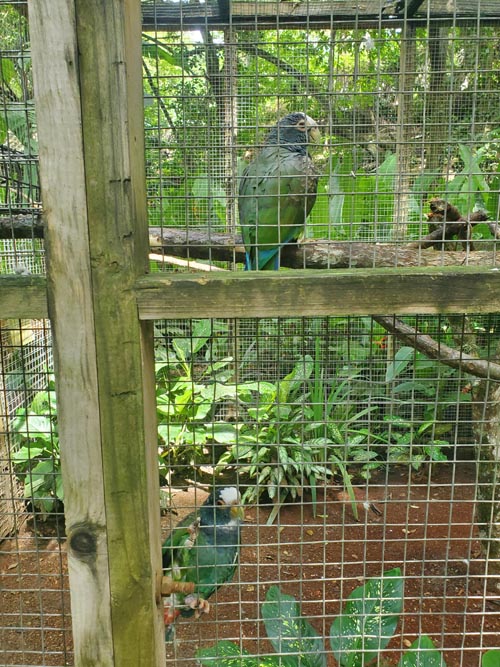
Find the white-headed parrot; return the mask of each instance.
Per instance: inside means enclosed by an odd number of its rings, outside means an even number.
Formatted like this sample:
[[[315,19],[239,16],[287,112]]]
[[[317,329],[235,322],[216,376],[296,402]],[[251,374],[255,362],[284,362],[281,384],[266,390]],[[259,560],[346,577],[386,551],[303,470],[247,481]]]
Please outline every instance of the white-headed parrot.
[[[280,251],[284,244],[295,241],[303,230],[305,222],[315,202],[317,190],[318,173],[308,153],[308,145],[312,142],[317,143],[321,136],[316,122],[303,112],[294,112],[282,118],[269,134],[262,149],[244,171],[239,189],[239,219],[246,251],[246,270],[278,270],[280,263]]]
[[[240,494],[234,486],[213,490],[198,511],[189,515],[176,526],[164,542],[162,549],[164,575],[170,577],[175,582],[192,582],[195,590],[190,594],[174,593],[165,599],[165,637],[168,641],[173,638],[173,623],[179,615],[187,617],[193,616],[198,617],[210,610],[208,599],[221,585],[230,581],[234,575],[239,555],[240,537],[240,525],[244,517]]]

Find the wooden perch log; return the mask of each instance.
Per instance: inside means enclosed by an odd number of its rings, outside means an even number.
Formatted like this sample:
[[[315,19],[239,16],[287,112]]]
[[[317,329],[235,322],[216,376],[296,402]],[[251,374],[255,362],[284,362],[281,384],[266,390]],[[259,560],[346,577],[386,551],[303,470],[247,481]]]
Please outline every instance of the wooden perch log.
[[[36,238],[40,239],[44,237],[44,226],[40,215],[29,213],[23,213],[13,216],[0,216],[0,239],[29,239]]]
[[[435,252],[439,247],[455,230],[450,227],[444,237],[442,228],[438,228],[419,241],[404,243],[380,243],[340,242],[308,239],[298,244],[289,244],[282,250],[281,265],[290,268],[332,269],[351,268],[376,268],[406,266],[457,266],[462,265],[490,267],[500,266],[500,258],[495,251],[471,251],[470,247],[460,251]],[[244,249],[241,236],[174,227],[149,227],[150,247],[177,258],[244,262]],[[44,226],[40,215],[20,214],[13,217],[0,216],[0,239],[44,238]],[[497,223],[488,223],[497,239],[500,234]]]
[[[161,583],[161,595],[164,597],[171,595],[173,593],[178,593],[189,594],[194,592],[195,586],[194,582],[174,581],[171,577],[163,576]]]
[[[466,264],[476,266],[492,267],[500,265],[499,253],[484,251],[457,251],[437,252],[431,249],[424,250],[411,244],[403,244],[318,241],[306,240],[298,244],[287,244],[281,254],[281,266],[292,268],[331,269],[352,268],[369,268],[427,266],[457,266]],[[209,259],[213,261],[235,261],[244,263],[244,249],[241,236],[226,234],[176,228],[150,228],[150,246],[171,255],[195,259]]]

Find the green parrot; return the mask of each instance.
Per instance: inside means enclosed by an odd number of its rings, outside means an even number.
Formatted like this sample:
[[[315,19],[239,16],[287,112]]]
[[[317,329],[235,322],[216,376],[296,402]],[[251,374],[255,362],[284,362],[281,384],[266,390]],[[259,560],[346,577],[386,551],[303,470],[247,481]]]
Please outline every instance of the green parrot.
[[[282,118],[269,134],[262,149],[254,160],[244,170],[239,189],[239,219],[246,251],[246,270],[278,270],[280,263],[280,251],[284,244],[295,241],[303,230],[305,222],[315,202],[319,175],[308,153],[308,145],[312,142],[319,142],[321,135],[315,121],[302,112],[294,112]]]
[[[177,525],[164,542],[162,550],[164,575],[171,577],[174,582],[191,582],[195,585],[193,593],[185,594],[173,593],[165,601],[165,640],[173,639],[173,624],[178,615],[189,617],[193,615],[197,618],[210,610],[208,599],[221,585],[230,581],[234,574],[239,556],[240,534],[240,525],[244,517],[240,494],[236,487],[226,487],[213,491],[199,509],[198,514],[192,513]]]

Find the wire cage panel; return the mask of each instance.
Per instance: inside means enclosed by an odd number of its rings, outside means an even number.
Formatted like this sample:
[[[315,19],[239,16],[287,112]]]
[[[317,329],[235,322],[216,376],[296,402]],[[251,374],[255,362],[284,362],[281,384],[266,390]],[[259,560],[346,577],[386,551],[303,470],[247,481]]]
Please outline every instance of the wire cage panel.
[[[347,663],[357,650],[393,665],[417,647],[442,653],[449,667],[478,667],[487,649],[498,649],[498,542],[489,531],[498,523],[498,496],[493,455],[498,397],[498,316],[484,313],[484,294],[479,314],[406,317],[319,317],[167,320],[155,323],[159,471],[164,535],[205,500],[212,487],[238,487],[247,516],[240,530],[239,565],[209,601],[212,609],[198,619],[180,614],[167,647],[167,664],[190,665],[227,652],[239,662],[304,663],[314,655],[322,666]],[[241,271],[252,242],[241,240],[241,199],[253,199],[257,211],[267,191],[241,194],[241,187],[277,122],[294,111],[315,120],[323,138],[309,151],[317,172],[316,199],[306,221],[308,202],[298,193],[304,215],[295,239],[277,252],[282,268],[318,267],[336,268],[462,265],[497,267],[498,211],[499,10],[496,2],[396,2],[387,8],[380,3],[169,3],[143,2],[143,59],[147,185],[152,271]],[[57,428],[50,342],[44,322],[7,325],[1,340],[1,506],[12,536],[0,543],[2,630],[0,654],[6,664],[61,665],[73,661]],[[37,168],[37,134],[33,113],[26,2],[0,3],[0,232],[0,274],[45,272]],[[369,623],[373,643],[339,645],[341,612],[347,625]],[[279,189],[286,180],[279,168],[262,176]],[[286,202],[273,192],[268,197],[278,220]],[[358,606],[352,599],[376,600],[384,614]]]
[[[4,2],[0,2],[0,197],[0,274],[15,273],[20,275],[45,273],[45,268],[41,224],[39,218],[41,212],[40,191],[38,172],[38,141],[34,105],[26,2]]]
[[[494,564],[485,557],[483,510],[495,512],[478,454],[488,442],[481,383],[494,387],[487,378],[477,382],[461,369],[447,366],[450,346],[466,351],[477,344],[493,350],[498,317],[405,318],[406,323],[436,339],[443,353],[433,362],[415,347],[406,346],[373,319],[357,317],[166,321],[156,322],[156,343],[160,473],[164,481],[165,535],[205,500],[212,487],[238,486],[247,517],[241,527],[240,567],[211,598],[211,612],[199,619],[178,617],[175,640],[167,643],[168,664],[186,664],[229,656],[275,660],[297,651],[305,664],[343,665],[357,650],[345,637],[345,654],[333,645],[341,613],[345,623],[365,623],[354,613],[352,591],[386,576],[403,578],[402,604],[392,638],[372,649],[380,664],[395,665],[420,635],[428,635],[448,665],[480,665],[480,654],[498,645],[499,614],[496,604]],[[277,644],[272,614],[277,599],[280,619],[301,616],[312,624],[317,644],[299,641],[305,627],[294,626],[296,645]],[[317,664],[312,656],[319,650],[323,656]]]
[[[71,622],[64,531],[63,494],[60,466],[50,332],[46,321],[4,321],[0,329],[0,489],[0,568],[2,583],[0,595],[0,662],[5,665],[71,665]]]
[[[495,125],[498,91],[496,30],[487,20],[496,18],[483,7],[477,7],[477,23],[461,24],[459,9],[449,16],[454,25],[432,18],[429,8],[419,8],[427,13],[427,21],[403,26],[336,27],[333,15],[329,27],[287,26],[277,14],[274,28],[263,29],[258,22],[244,29],[230,23],[225,29],[185,27],[181,32],[164,32],[162,22],[144,32],[145,106],[149,206],[151,223],[163,229],[154,231],[155,244],[167,256],[165,267],[172,267],[170,255],[179,254],[182,239],[183,255],[191,260],[210,258],[209,267],[228,268],[218,262],[222,257],[238,268],[243,261],[239,224],[262,224],[265,242],[279,213],[287,224],[286,197],[277,192],[288,187],[289,177],[268,159],[256,163],[258,184],[245,188],[250,172],[277,122],[292,112],[304,112],[315,120],[324,138],[308,148],[317,173],[317,197],[310,213],[299,186],[296,196],[303,213],[292,240],[302,237],[301,253],[289,247],[280,252],[281,263],[294,268],[360,266],[440,265],[449,251],[463,253],[453,261],[492,266],[495,262],[498,210],[498,150]],[[321,254],[321,262],[311,263],[313,249]],[[287,239],[284,231],[276,237],[280,243]],[[362,253],[369,248],[372,252],[370,260]],[[402,259],[399,249],[411,253]],[[250,214],[241,207],[246,199]]]

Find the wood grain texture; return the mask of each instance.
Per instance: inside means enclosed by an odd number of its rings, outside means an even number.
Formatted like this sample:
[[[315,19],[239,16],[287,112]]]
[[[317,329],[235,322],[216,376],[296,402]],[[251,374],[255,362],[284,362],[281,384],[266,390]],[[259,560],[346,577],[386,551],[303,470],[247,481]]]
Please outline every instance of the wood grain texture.
[[[468,267],[435,269],[383,269],[334,271],[252,272],[243,273],[174,275],[170,276],[154,274],[140,279],[136,284],[137,302],[141,319],[204,317],[271,317],[341,315],[464,313],[494,312],[500,310],[500,272],[496,269],[480,269]]]
[[[157,590],[161,576],[157,469],[152,470],[156,441],[156,426],[151,401],[154,393],[149,325],[140,325],[131,286],[147,265],[147,233],[144,196],[140,5],[138,0],[118,1],[40,0],[29,5],[40,151],[42,192],[47,228],[48,282],[49,307],[55,339],[55,360],[67,531],[75,659],[75,666],[156,666],[164,663],[161,605]],[[143,363],[150,376],[143,377]]]

